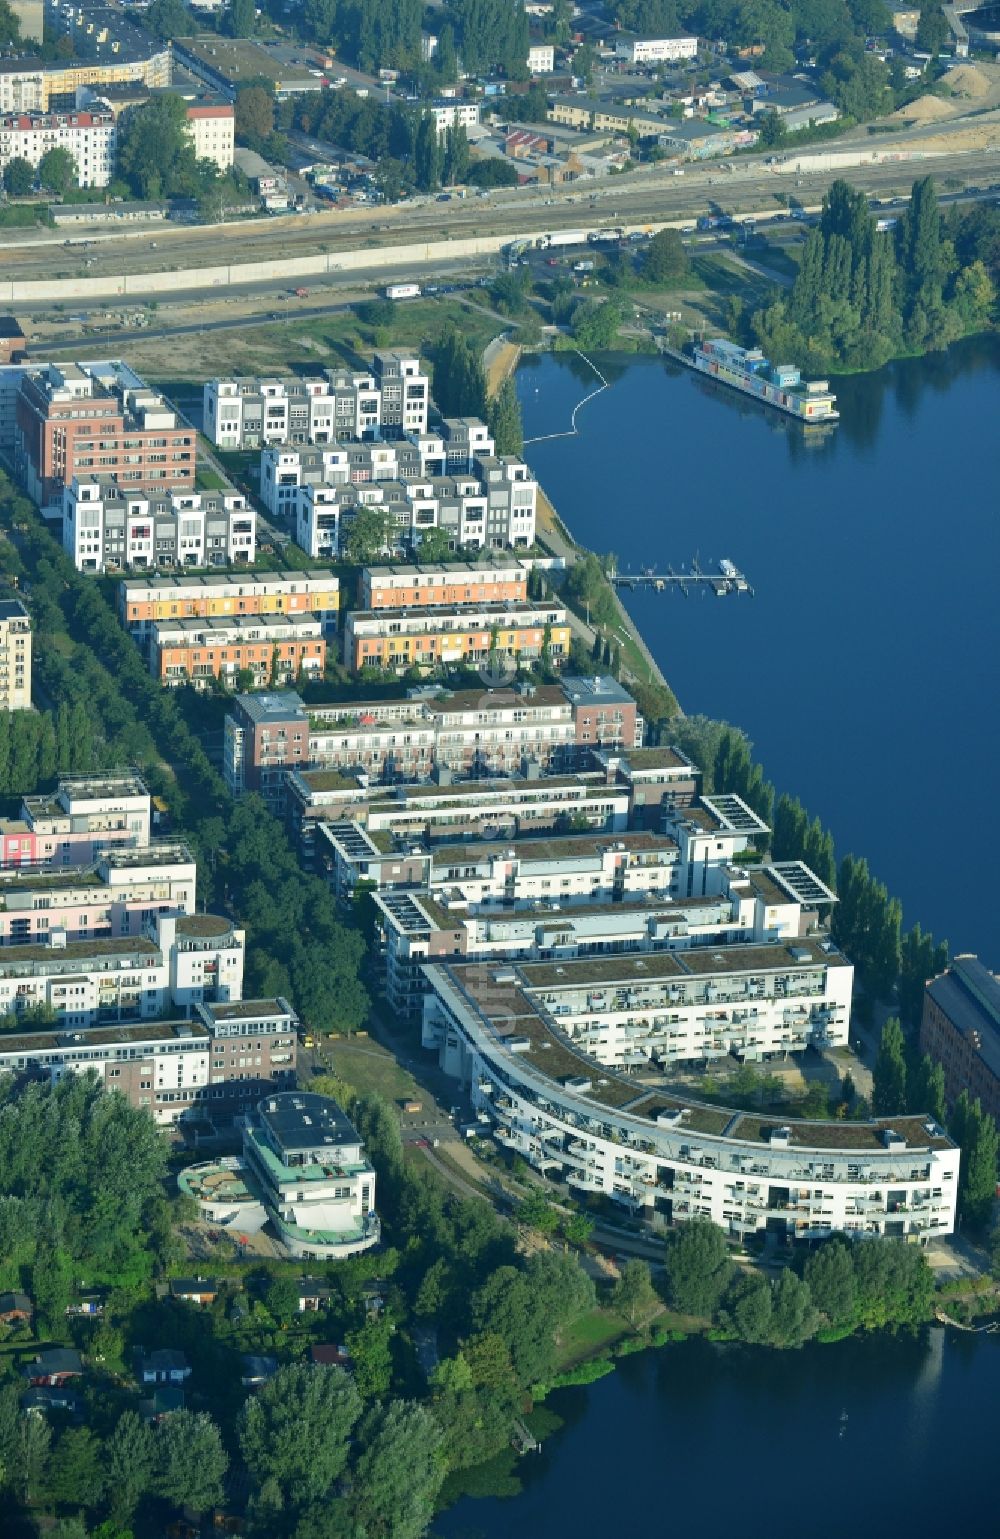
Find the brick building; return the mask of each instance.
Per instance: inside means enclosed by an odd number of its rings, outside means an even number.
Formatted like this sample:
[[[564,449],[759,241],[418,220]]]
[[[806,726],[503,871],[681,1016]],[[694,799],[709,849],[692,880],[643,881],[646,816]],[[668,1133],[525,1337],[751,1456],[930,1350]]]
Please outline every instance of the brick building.
[[[58,504],[64,490],[76,477],[107,480],[132,490],[144,488],[191,490],[195,484],[196,433],[180,424],[174,411],[123,364],[85,365],[54,362],[41,369],[27,371],[21,379],[16,401],[14,455],[15,471],[30,496],[43,507]]]
[[[926,984],[920,1032],[920,1048],[944,1067],[946,1097],[951,1106],[964,1090],[981,1101],[984,1110],[1000,1119],[1000,982],[975,955],[958,955],[944,973]]]
[[[174,686],[189,682],[202,689],[219,677],[231,685],[241,671],[253,676],[254,686],[287,683],[300,675],[309,680],[323,677],[327,651],[322,620],[310,614],[270,614],[240,616],[218,621],[190,618],[156,621],[151,628],[149,653],[150,671],[163,685]]]

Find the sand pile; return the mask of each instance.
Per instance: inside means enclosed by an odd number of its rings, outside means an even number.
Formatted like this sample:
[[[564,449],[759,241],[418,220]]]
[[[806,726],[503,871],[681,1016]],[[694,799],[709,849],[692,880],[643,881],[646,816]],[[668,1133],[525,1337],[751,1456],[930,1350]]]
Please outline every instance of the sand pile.
[[[952,94],[974,99],[988,95],[991,89],[991,83],[987,75],[974,65],[962,64],[947,73],[944,83]]]
[[[956,108],[933,95],[926,94],[894,112],[891,116],[894,120],[910,123],[924,124],[944,118],[950,118],[956,115]]]

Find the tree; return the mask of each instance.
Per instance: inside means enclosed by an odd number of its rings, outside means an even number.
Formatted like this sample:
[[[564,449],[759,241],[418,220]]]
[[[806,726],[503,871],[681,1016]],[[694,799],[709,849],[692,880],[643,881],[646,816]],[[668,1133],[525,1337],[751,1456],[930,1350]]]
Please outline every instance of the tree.
[[[708,1219],[696,1218],[684,1223],[668,1238],[665,1251],[665,1265],[668,1297],[672,1307],[681,1313],[708,1318],[713,1316],[730,1279],[732,1268],[724,1235],[720,1229]]]
[[[102,1464],[103,1452],[101,1442],[88,1427],[66,1429],[60,1438],[55,1451],[47,1484],[49,1498],[59,1504],[81,1508],[94,1508],[100,1501],[106,1484]]]
[[[963,1091],[956,1102],[952,1116],[950,1130],[961,1150],[961,1157],[958,1205],[960,1216],[974,1230],[983,1230],[991,1218],[997,1180],[998,1134],[995,1119],[983,1111],[980,1101],[970,1099],[967,1091]]]
[[[46,1472],[49,1464],[52,1433],[48,1423],[40,1416],[29,1415],[21,1417],[15,1480],[21,1492],[29,1502],[46,1483]]]
[[[921,6],[916,35],[917,48],[935,57],[944,48],[950,36],[950,27],[940,4],[929,4]]]
[[[906,1110],[906,1074],[905,1045],[902,1030],[898,1018],[889,1016],[883,1025],[878,1053],[873,1072],[873,1084],[872,1103],[874,1114],[880,1117],[893,1116]]]
[[[531,1193],[519,1203],[517,1210],[517,1222],[545,1233],[553,1233],[559,1226],[559,1213],[540,1190],[534,1188]]]
[[[809,1284],[801,1279],[789,1268],[785,1268],[772,1285],[772,1313],[770,1339],[774,1345],[786,1348],[798,1348],[814,1335],[818,1324],[818,1315],[813,1303]]]
[[[183,0],[153,0],[144,14],[143,22],[145,27],[157,37],[168,41],[178,37],[195,35],[199,30],[199,24]]]
[[[3,184],[8,197],[24,197],[32,192],[35,181],[35,172],[32,164],[22,157],[14,157],[8,162],[3,171]]]
[[[282,1322],[289,1322],[300,1312],[300,1288],[296,1281],[286,1272],[281,1272],[272,1278],[266,1292],[266,1303],[269,1313],[276,1319]]]
[[[447,530],[439,526],[434,526],[421,532],[418,550],[420,561],[427,563],[446,562],[454,558],[451,538]]]
[[[345,542],[344,556],[350,562],[362,565],[369,563],[386,552],[389,545],[394,522],[392,514],[383,508],[374,505],[359,508],[351,520]]]
[[[111,1511],[114,1518],[123,1523],[128,1523],[141,1499],[152,1490],[156,1455],[154,1434],[134,1410],[126,1410],[119,1419],[106,1445],[108,1488]]]
[[[524,446],[521,410],[513,379],[508,376],[491,401],[488,410],[487,419],[496,447],[496,454],[522,456]]]
[[[357,1534],[369,1539],[420,1539],[429,1525],[447,1466],[441,1456],[442,1432],[430,1411],[420,1404],[395,1400],[383,1411],[378,1412],[366,1429],[365,1445],[356,1462],[352,1499]]]
[[[360,1329],[346,1335],[346,1346],[352,1360],[353,1379],[361,1396],[364,1400],[382,1398],[390,1388],[392,1377],[391,1325],[383,1318],[369,1317]]]
[[[188,128],[185,99],[173,92],[162,92],[149,102],[123,113],[119,128],[117,156],[119,174],[128,181],[134,193],[141,198],[159,198],[182,190],[190,193],[195,184],[195,154]]]
[[[234,129],[237,142],[257,148],[274,132],[274,98],[270,91],[260,85],[248,84],[237,91],[234,101]]]
[[[690,262],[680,234],[677,230],[667,229],[658,232],[646,246],[642,275],[649,283],[660,285],[685,278],[690,269]]]
[[[764,1344],[770,1340],[772,1329],[772,1291],[765,1278],[756,1272],[740,1274],[727,1295],[726,1306],[723,1316],[726,1326],[742,1341],[752,1344]]]
[[[21,25],[20,18],[10,5],[7,0],[0,0],[0,47],[7,49],[15,48],[21,41],[20,29]]]
[[[253,0],[230,0],[228,15],[228,30],[233,38],[247,38],[253,36],[256,29],[256,7]]]
[[[474,1329],[499,1336],[506,1344],[518,1383],[526,1385],[543,1380],[554,1366],[557,1331],[594,1304],[594,1286],[573,1256],[544,1251],[531,1257],[524,1267],[502,1266],[494,1270],[472,1297],[470,1313]]]
[[[519,179],[516,167],[508,161],[496,157],[477,161],[471,164],[465,179],[467,184],[486,189],[518,186]]]
[[[920,1060],[915,1073],[908,1075],[907,1086],[908,1111],[918,1114],[928,1115],[943,1126],[946,1120],[946,1098],[944,1068],[925,1053]]]
[[[258,1485],[271,1480],[279,1487],[287,1505],[295,1506],[328,1496],[346,1467],[352,1430],[361,1413],[361,1397],[351,1377],[340,1368],[320,1365],[292,1364],[284,1366],[245,1403],[238,1429],[241,1450],[251,1473]]]
[[[41,159],[38,166],[38,179],[41,186],[46,190],[56,195],[61,196],[78,183],[77,164],[72,154],[64,148],[58,146],[49,150]]]
[[[426,113],[421,116],[417,131],[414,149],[414,174],[417,187],[422,191],[435,191],[440,184],[442,164],[440,141],[435,120],[432,114]]]
[[[612,1305],[633,1327],[655,1309],[659,1301],[653,1283],[648,1263],[640,1259],[623,1262],[620,1274],[612,1290],[611,1299]]]
[[[901,1239],[867,1239],[855,1246],[852,1253],[857,1291],[857,1310],[859,1323],[870,1330],[890,1325],[919,1325],[929,1318],[933,1306],[934,1280],[924,1252]]]
[[[758,145],[762,148],[775,148],[785,144],[788,137],[788,132],[782,117],[779,113],[773,110],[767,110],[759,116]]]
[[[464,181],[470,165],[470,154],[468,136],[465,126],[460,124],[449,129],[446,135],[443,168],[443,178],[446,185],[455,185]]]
[[[174,1412],[160,1424],[155,1437],[156,1458],[155,1485],[157,1494],[176,1507],[190,1506],[199,1512],[222,1502],[223,1480],[228,1463],[218,1426],[208,1413],[181,1410]]]
[[[856,1308],[856,1289],[854,1265],[851,1251],[842,1240],[832,1239],[808,1256],[804,1269],[804,1277],[810,1288],[813,1303],[827,1318],[833,1327],[840,1327],[853,1322]]]
[[[944,971],[948,962],[948,943],[935,944],[932,935],[923,933],[919,921],[902,938],[900,954],[899,999],[901,1020],[911,1031],[919,1026],[923,1010],[925,983]]]

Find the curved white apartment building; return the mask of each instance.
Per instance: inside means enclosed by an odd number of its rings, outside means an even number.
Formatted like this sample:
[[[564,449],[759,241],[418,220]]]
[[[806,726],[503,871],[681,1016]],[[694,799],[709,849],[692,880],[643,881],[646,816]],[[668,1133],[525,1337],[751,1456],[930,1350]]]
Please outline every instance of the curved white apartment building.
[[[864,1123],[790,1121],[693,1102],[656,1088],[650,1055],[642,1053],[642,1080],[609,1065],[637,1066],[647,1026],[635,1001],[644,961],[651,974],[666,958],[627,957],[539,965],[436,964],[425,967],[430,990],[424,1001],[423,1045],[436,1051],[443,1069],[467,1085],[477,1116],[500,1143],[578,1191],[602,1193],[658,1225],[704,1215],[736,1237],[764,1230],[813,1241],[832,1234],[899,1236],[921,1242],[954,1229],[960,1150],[931,1118],[904,1115]],[[715,997],[700,1007],[703,1040],[710,1041],[733,1004],[719,1001],[720,981],[715,979]],[[764,946],[741,949],[761,957],[750,977],[767,977],[767,955],[787,948]],[[594,1002],[586,1016],[561,1009],[583,990]],[[829,1009],[830,989],[817,996]],[[850,968],[841,958],[839,970],[849,978]],[[792,1012],[809,1005],[792,999]]]

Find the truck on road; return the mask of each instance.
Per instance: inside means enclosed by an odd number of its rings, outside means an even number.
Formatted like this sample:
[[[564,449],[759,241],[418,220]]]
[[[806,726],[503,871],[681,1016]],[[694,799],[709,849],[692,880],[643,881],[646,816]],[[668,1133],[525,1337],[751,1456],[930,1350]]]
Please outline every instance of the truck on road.
[[[560,230],[541,235],[537,241],[538,249],[545,250],[561,246],[584,245],[588,243],[588,232],[584,230]]]
[[[413,283],[403,283],[386,286],[385,297],[389,300],[401,300],[419,297],[421,292],[420,285]]]

